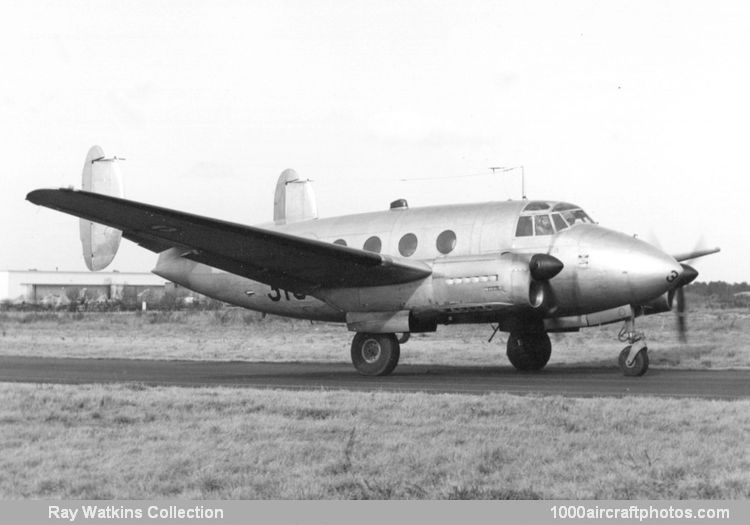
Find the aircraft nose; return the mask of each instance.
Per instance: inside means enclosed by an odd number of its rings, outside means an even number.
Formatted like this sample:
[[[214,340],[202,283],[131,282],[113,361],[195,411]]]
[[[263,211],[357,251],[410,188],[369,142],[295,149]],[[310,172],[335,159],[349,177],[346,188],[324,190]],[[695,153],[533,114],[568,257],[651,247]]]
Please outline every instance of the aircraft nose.
[[[623,272],[627,274],[631,295],[632,303],[638,304],[652,299],[668,291],[676,286],[682,281],[685,270],[674,258],[648,243],[636,239],[632,239],[622,265]]]
[[[577,253],[576,258],[566,258],[565,270],[560,273],[558,300],[562,306],[567,297],[562,287],[568,282],[575,298],[575,309],[601,310],[627,304],[644,304],[679,286],[686,271],[674,258],[655,247],[632,236],[595,225],[580,225],[572,228],[562,240]],[[565,253],[562,246],[560,252]]]

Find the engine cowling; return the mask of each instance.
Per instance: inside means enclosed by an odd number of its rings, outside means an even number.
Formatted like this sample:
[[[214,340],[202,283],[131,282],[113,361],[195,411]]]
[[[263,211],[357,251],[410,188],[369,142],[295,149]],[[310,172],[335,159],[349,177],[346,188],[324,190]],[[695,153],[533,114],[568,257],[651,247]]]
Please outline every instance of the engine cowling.
[[[534,273],[530,258],[525,255],[508,254],[501,256],[499,280],[502,288],[508,295],[508,301],[515,305],[537,309],[544,305],[546,293],[545,283],[534,278]]]
[[[485,310],[496,305],[505,309],[510,304],[519,309],[539,309],[549,306],[551,299],[548,281],[563,269],[563,263],[548,254],[521,254],[505,253],[499,256],[483,257],[448,258],[436,260],[433,265],[434,283],[434,302],[452,312],[459,312],[478,308]]]

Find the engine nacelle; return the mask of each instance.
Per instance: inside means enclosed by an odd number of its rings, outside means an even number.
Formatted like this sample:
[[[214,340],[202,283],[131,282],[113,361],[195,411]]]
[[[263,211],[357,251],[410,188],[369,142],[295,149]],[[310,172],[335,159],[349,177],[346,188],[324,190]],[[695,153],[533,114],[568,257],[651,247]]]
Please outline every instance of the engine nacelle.
[[[80,236],[84,260],[89,270],[96,271],[106,268],[114,258],[119,247],[122,231],[84,219],[79,219]],[[101,147],[93,145],[88,152],[84,164],[82,174],[82,190],[117,197],[123,197],[122,177],[120,173],[117,157],[106,158]]]
[[[538,281],[533,278],[530,268],[529,257],[524,255],[510,254],[501,255],[500,262],[500,271],[499,280],[501,287],[508,295],[508,301],[520,306],[527,306],[535,309],[543,306],[545,299],[546,287],[544,282]]]
[[[509,303],[520,309],[539,309],[545,305],[548,287],[548,283],[534,278],[530,262],[532,254],[515,254],[507,253],[500,256],[474,257],[476,256],[438,259],[433,263],[433,300],[438,305],[447,307],[449,311],[459,313],[464,308],[473,308],[479,305],[494,304],[501,305],[505,309]]]

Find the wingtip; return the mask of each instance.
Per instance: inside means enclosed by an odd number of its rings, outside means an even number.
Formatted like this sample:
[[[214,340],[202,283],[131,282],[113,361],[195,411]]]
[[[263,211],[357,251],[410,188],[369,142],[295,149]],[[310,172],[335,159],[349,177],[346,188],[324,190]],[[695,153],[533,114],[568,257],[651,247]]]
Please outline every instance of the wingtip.
[[[30,192],[26,195],[26,200],[31,202],[35,204],[38,204],[44,190],[40,189],[37,189]]]
[[[69,191],[76,191],[71,187],[67,188],[51,189],[37,189],[30,192],[26,196],[26,200],[33,203],[38,205],[42,205],[47,202],[49,197],[58,192]]]

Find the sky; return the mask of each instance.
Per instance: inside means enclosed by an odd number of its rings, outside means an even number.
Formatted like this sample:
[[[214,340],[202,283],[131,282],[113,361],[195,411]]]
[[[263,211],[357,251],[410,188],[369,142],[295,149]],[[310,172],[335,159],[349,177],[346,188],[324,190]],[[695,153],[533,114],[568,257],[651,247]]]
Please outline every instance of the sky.
[[[75,218],[25,202],[25,194],[36,188],[78,186],[87,149],[97,143],[109,155],[121,156],[126,198],[247,224],[270,221],[276,177],[287,167],[313,180],[321,217],[384,209],[396,198],[406,198],[411,206],[519,198],[520,170],[491,174],[490,166],[523,166],[528,198],[571,201],[582,206],[600,225],[657,241],[670,254],[719,245],[723,252],[695,262],[701,280],[750,281],[747,204],[750,193],[750,5],[746,2],[644,1],[325,1],[4,1],[0,30],[0,152],[4,161],[0,194],[0,269],[84,270]],[[110,269],[149,272],[157,256],[125,241]]]

